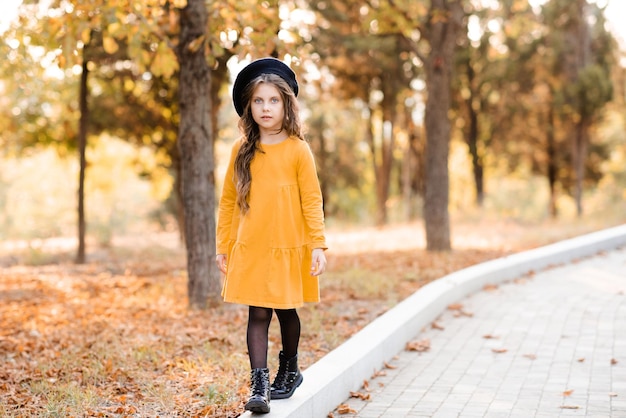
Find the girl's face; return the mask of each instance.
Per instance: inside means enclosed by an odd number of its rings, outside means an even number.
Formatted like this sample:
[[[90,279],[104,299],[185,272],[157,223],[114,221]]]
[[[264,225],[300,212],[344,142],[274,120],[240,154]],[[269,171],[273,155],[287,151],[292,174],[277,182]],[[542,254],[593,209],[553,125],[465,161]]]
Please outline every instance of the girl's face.
[[[281,131],[283,125],[284,113],[284,103],[281,95],[278,89],[274,85],[267,83],[262,83],[257,86],[252,95],[251,100],[251,112],[254,120],[259,126],[260,131],[275,133]]]

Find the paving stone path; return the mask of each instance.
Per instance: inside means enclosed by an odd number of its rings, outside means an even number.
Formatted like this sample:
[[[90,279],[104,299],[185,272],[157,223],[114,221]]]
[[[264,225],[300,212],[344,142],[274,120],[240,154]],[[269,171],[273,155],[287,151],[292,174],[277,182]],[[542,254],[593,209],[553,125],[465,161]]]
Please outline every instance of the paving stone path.
[[[429,342],[431,348],[425,352],[402,351],[379,373],[374,373],[366,388],[357,393],[370,399],[349,398],[344,403],[354,412],[346,414],[333,413],[335,417],[385,418],[420,417],[600,417],[626,417],[626,247],[559,266],[472,295],[446,311],[427,329],[415,337],[414,341]]]

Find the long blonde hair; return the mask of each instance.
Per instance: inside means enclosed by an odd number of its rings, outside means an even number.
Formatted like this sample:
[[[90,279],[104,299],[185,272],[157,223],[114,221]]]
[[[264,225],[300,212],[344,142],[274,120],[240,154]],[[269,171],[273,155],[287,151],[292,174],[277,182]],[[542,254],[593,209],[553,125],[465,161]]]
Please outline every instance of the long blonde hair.
[[[257,151],[263,152],[260,147],[260,132],[258,124],[254,121],[251,110],[251,99],[254,92],[260,84],[265,83],[273,85],[278,89],[284,104],[284,116],[280,131],[286,132],[289,137],[293,136],[303,140],[302,130],[298,114],[298,103],[295,95],[286,81],[276,74],[262,74],[250,82],[242,92],[242,103],[244,103],[243,113],[239,121],[239,128],[243,135],[243,141],[234,162],[234,167],[237,195],[237,204],[244,215],[250,208],[248,200],[252,180],[250,169],[251,163]]]

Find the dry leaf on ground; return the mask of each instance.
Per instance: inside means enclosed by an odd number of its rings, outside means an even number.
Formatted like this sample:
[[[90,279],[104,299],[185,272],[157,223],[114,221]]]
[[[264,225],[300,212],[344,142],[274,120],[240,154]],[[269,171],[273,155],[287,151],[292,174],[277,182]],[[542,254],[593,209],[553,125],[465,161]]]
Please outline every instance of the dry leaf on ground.
[[[349,414],[356,414],[357,412],[356,410],[352,408],[347,404],[342,404],[337,407],[337,412],[342,415]]]
[[[407,343],[405,347],[406,351],[427,352],[430,348],[430,340],[428,339],[421,339],[423,340],[412,341]]]
[[[388,369],[395,369],[398,367],[393,365],[392,365],[386,362],[384,362],[384,367]]]
[[[360,392],[355,392],[351,391],[350,393],[350,397],[353,398],[357,398],[363,400],[368,400],[371,398],[371,394],[367,393],[367,394]]]

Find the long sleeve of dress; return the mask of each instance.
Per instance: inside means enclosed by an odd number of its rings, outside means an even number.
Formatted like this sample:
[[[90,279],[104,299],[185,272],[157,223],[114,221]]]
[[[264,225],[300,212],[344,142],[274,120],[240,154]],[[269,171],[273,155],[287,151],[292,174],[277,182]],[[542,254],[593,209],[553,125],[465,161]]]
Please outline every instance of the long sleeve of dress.
[[[217,254],[227,254],[229,249],[230,244],[236,237],[236,221],[240,215],[236,203],[237,194],[234,176],[234,162],[240,145],[240,141],[236,141],[231,150],[230,158],[224,179],[222,192],[219,204],[218,219],[216,235],[216,248]]]
[[[309,146],[306,143],[305,151],[301,152],[298,160],[298,164],[297,168],[301,202],[303,214],[310,239],[309,245],[313,248],[318,248],[327,249],[324,231],[325,230],[323,208],[323,200],[313,155]]]

